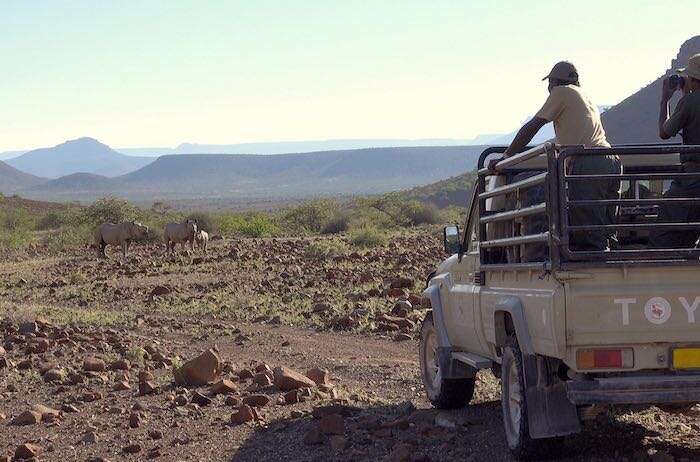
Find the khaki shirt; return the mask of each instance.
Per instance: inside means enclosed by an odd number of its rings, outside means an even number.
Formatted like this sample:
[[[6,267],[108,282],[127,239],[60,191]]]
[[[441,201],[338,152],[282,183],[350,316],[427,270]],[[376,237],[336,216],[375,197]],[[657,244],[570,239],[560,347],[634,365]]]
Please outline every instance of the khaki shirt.
[[[578,86],[570,85],[553,87],[549,96],[541,109],[535,116],[553,122],[557,145],[582,145],[586,147],[610,147],[602,124],[600,114],[597,108],[581,90]]]
[[[674,136],[682,132],[683,143],[687,145],[700,145],[700,91],[695,91],[684,96],[680,99],[673,113],[663,126],[664,132],[670,136]],[[700,155],[696,154],[683,154],[681,157],[681,163],[691,162],[696,163],[700,162]]]

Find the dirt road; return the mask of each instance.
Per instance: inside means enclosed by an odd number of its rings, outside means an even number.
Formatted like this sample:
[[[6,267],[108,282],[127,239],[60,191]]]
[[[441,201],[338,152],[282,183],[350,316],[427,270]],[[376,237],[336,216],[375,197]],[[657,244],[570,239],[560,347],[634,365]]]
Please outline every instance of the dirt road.
[[[305,249],[318,240],[216,242],[210,255],[168,260],[147,247],[139,250],[130,262],[99,261],[84,250],[61,256],[26,258],[0,266],[0,309],[3,315],[0,357],[0,456],[12,456],[23,443],[35,444],[41,460],[179,460],[184,461],[349,460],[510,460],[502,432],[499,383],[490,373],[480,373],[474,402],[463,411],[433,411],[423,396],[417,360],[416,323],[426,310],[418,306],[397,316],[393,304],[400,297],[392,285],[403,285],[403,297],[415,299],[421,279],[439,254],[438,244],[416,232],[395,238],[386,248],[357,253],[349,248],[345,254],[314,261]],[[553,460],[700,460],[700,427],[694,415],[676,416],[651,407],[644,410],[618,410],[589,424],[581,434],[542,445],[541,458]],[[213,346],[222,360],[224,376],[235,382],[235,392],[213,395],[211,386],[186,387],[174,384],[172,369]],[[265,382],[277,365],[303,373],[315,367],[329,372],[329,382],[300,397],[301,402],[289,402],[275,384]],[[243,400],[255,399],[258,418],[239,425],[230,422]],[[17,426],[17,417],[33,409],[25,416],[30,423]],[[410,319],[399,328],[386,319]],[[143,393],[143,377],[155,386]],[[51,408],[38,412],[31,406],[40,404]],[[86,364],[96,358],[98,367]],[[323,416],[339,416],[337,422]]]

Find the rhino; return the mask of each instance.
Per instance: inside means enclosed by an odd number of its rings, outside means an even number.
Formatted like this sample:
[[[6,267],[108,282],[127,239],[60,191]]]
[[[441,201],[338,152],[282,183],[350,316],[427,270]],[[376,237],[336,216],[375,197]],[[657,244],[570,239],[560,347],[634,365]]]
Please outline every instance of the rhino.
[[[200,230],[196,233],[195,239],[198,245],[199,249],[204,251],[204,253],[207,253],[207,249],[209,240],[209,235],[206,231],[202,230]]]
[[[194,251],[194,244],[196,235],[198,230],[197,221],[189,219],[181,223],[169,223],[165,226],[164,233],[164,239],[166,246],[166,252],[174,253],[175,247],[177,243],[181,244],[183,250],[184,250],[186,242],[189,242],[191,250]]]
[[[126,258],[130,242],[135,239],[140,239],[146,236],[149,230],[148,227],[134,221],[117,224],[106,222],[97,227],[94,234],[95,240],[95,244],[98,249],[99,255],[105,258],[107,257],[106,250],[106,245],[121,245],[124,258]]]

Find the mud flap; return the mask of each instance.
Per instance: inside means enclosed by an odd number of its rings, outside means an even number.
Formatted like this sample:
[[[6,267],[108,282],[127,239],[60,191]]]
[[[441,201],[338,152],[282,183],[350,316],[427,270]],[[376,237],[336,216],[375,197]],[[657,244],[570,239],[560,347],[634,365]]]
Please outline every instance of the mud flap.
[[[565,384],[559,380],[550,380],[551,375],[545,358],[534,355],[523,355],[523,362],[525,370],[526,401],[527,405],[529,430],[531,438],[535,439],[562,436],[580,432],[581,428],[576,406],[568,399]]]

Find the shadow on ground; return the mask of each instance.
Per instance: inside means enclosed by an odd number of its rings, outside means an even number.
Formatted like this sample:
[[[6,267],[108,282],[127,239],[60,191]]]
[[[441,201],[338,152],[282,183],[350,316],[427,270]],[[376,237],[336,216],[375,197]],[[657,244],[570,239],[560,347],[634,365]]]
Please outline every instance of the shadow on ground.
[[[410,402],[362,408],[347,408],[345,414],[346,430],[342,438],[335,438],[341,449],[332,449],[331,436],[326,436],[321,444],[309,445],[304,442],[305,436],[319,421],[310,415],[303,418],[277,421],[255,431],[230,458],[232,462],[267,460],[304,461],[361,461],[394,460],[391,453],[403,447],[414,461],[506,461],[513,460],[506,446],[502,427],[500,401],[492,401],[473,405],[459,411],[416,410]],[[643,460],[656,451],[679,458],[700,459],[700,451],[665,441],[650,441],[659,434],[638,424],[625,422],[613,417],[606,417],[587,425],[580,434],[539,443],[533,460],[622,460]]]

